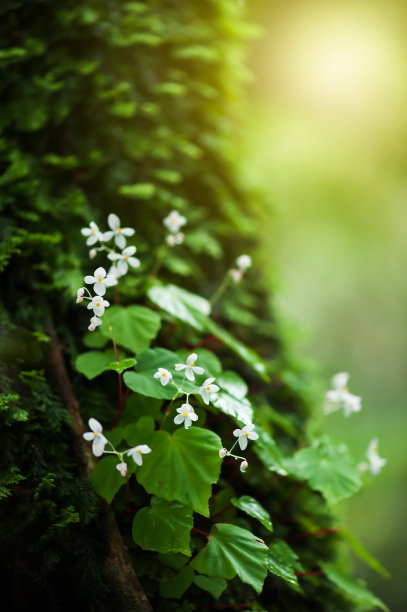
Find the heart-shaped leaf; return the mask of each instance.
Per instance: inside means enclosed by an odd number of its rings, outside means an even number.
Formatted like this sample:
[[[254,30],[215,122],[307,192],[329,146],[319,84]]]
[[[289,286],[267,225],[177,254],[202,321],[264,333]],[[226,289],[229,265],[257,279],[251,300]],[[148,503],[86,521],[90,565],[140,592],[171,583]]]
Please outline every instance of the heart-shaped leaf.
[[[302,566],[297,555],[285,541],[277,539],[270,544],[267,559],[267,569],[273,574],[280,577],[291,586],[294,590],[299,591],[301,590],[299,586],[297,577],[295,573],[296,570],[303,570]]]
[[[206,320],[210,313],[211,309],[210,302],[196,294],[190,292],[175,285],[170,284],[165,286],[153,286],[148,291],[148,296],[152,302],[167,313],[201,331],[204,330]]]
[[[117,344],[132,351],[136,354],[148,348],[152,339],[157,335],[161,324],[161,319],[158,313],[144,306],[136,305],[125,307],[114,305],[107,310],[105,316],[107,324],[100,327],[100,332],[107,338],[112,338],[112,334]]]

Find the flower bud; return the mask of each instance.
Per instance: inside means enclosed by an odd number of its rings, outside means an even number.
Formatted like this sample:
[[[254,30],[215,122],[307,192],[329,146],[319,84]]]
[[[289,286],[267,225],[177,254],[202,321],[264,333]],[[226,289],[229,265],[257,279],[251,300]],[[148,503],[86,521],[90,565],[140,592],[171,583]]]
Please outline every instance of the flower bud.
[[[77,298],[76,303],[81,303],[83,300],[83,296],[85,292],[84,288],[79,288],[77,291]]]
[[[97,250],[96,249],[92,249],[89,251],[89,255],[90,259],[91,259],[95,258],[97,254]]]
[[[232,269],[229,270],[229,273],[233,280],[236,284],[240,282],[242,278],[243,274],[242,271],[238,270],[232,268]]]
[[[176,240],[174,236],[173,235],[169,235],[166,237],[166,241],[168,245],[168,246],[172,247],[176,245]]]
[[[178,232],[175,236],[174,238],[176,246],[177,245],[183,244],[182,243],[184,239],[184,234],[182,232]]]
[[[127,473],[127,464],[124,462],[122,462],[118,464],[117,463],[116,468],[120,473],[122,477],[126,477]]]
[[[248,463],[245,459],[240,465],[240,470],[241,472],[245,472],[247,470],[248,466]]]
[[[219,456],[220,458],[224,458],[225,457],[227,453],[227,449],[225,448],[221,448],[219,452]]]
[[[91,323],[88,327],[88,330],[92,332],[93,331],[96,329],[95,325]]]

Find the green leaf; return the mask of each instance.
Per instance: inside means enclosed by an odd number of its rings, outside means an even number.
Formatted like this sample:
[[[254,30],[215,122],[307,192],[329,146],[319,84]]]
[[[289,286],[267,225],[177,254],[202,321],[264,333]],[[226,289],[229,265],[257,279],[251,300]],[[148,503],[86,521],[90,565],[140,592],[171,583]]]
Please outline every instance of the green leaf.
[[[174,285],[159,286],[157,285],[152,287],[148,291],[148,296],[152,302],[167,313],[201,331],[204,331],[206,320],[210,313],[211,309],[210,302],[196,294],[192,293]]]
[[[75,366],[78,371],[86,376],[90,381],[105,371],[110,369],[109,365],[115,358],[115,353],[113,349],[109,349],[103,352],[99,351],[89,351],[78,356],[75,361]]]
[[[267,568],[271,573],[280,577],[281,578],[297,591],[301,590],[299,586],[295,570],[303,571],[302,566],[298,559],[298,555],[294,552],[288,544],[282,540],[276,539],[270,544],[267,559]]]
[[[253,411],[251,403],[245,396],[248,389],[244,380],[232,371],[225,371],[216,381],[221,390],[211,396],[211,403],[225,414],[231,416],[238,421],[246,425],[251,424],[253,420]]]
[[[91,480],[96,492],[110,504],[112,500],[122,485],[126,484],[126,479],[122,477],[116,467],[119,462],[117,458],[112,456],[108,456],[102,458],[96,465],[91,474]]]
[[[93,333],[87,333],[83,336],[82,340],[86,347],[91,348],[104,348],[110,339],[111,342],[111,336],[109,339],[105,337],[101,334],[100,329],[97,328]]]
[[[220,578],[231,579],[237,574],[243,582],[249,584],[260,594],[267,571],[266,563],[267,557],[267,547],[264,542],[249,531],[233,525],[224,523],[219,523],[212,528],[207,545],[193,560],[190,565],[197,571],[203,574]]]
[[[273,531],[273,527],[269,513],[266,511],[256,499],[250,496],[242,496],[239,498],[232,498],[231,502],[235,506],[250,516],[259,520],[262,525],[271,532]]]
[[[136,199],[150,199],[156,192],[156,186],[151,183],[139,183],[132,185],[124,185],[120,186],[118,190],[119,194],[129,198]]]
[[[343,444],[335,445],[327,438],[317,442],[315,446],[298,451],[294,456],[291,464],[294,472],[298,478],[307,480],[311,488],[321,492],[329,504],[334,504],[349,497],[361,489],[362,483],[359,473],[350,455],[347,447]]]
[[[180,428],[171,435],[167,432],[161,431],[156,432],[151,443],[152,452],[144,457],[143,470],[137,471],[137,479],[147,492],[154,494],[169,501],[177,500],[205,516],[209,516],[208,501],[212,491],[211,485],[217,482],[220,472],[221,462],[218,453],[222,445],[219,437],[214,433],[208,430],[196,427],[187,430]]]
[[[261,426],[256,426],[256,431],[260,436],[253,446],[254,451],[265,466],[271,471],[283,476],[289,475],[285,465],[285,461],[275,441]]]
[[[100,329],[102,334],[108,338],[112,338],[112,333],[117,344],[132,351],[136,354],[148,348],[152,339],[156,336],[159,330],[161,322],[160,316],[157,313],[146,307],[137,305],[125,307],[115,305],[110,307],[106,316],[109,325],[103,325]],[[111,325],[112,331],[109,330]]]
[[[174,576],[170,576],[166,573],[161,577],[159,588],[161,597],[166,599],[171,598],[180,599],[193,582],[194,573],[189,564],[183,568]]]
[[[140,444],[150,444],[153,436],[155,424],[154,423],[154,419],[150,416],[143,416],[135,423],[128,424],[124,429],[123,438],[131,448]]]
[[[208,592],[216,599],[218,599],[222,593],[227,587],[227,583],[224,579],[215,577],[211,577],[202,575],[196,575],[192,581],[200,588]]]
[[[206,329],[217,336],[221,340],[244,361],[254,369],[265,381],[269,382],[270,379],[266,371],[266,364],[255,351],[233,337],[230,333],[223,329],[212,320],[208,319],[206,323]]]
[[[136,419],[142,416],[151,416],[154,420],[158,420],[160,416],[161,400],[146,397],[137,393],[131,393],[126,402],[120,420],[120,425],[123,426],[134,423]]]
[[[153,496],[150,503],[150,507],[146,507],[139,510],[133,520],[132,531],[133,540],[144,550],[150,550],[162,553],[174,552],[190,556],[191,553],[189,545],[190,539],[190,534],[193,524],[193,515],[191,509],[176,501],[170,502],[158,498]]]
[[[118,362],[116,361],[108,365],[108,368],[115,371],[119,374],[120,374],[125,370],[132,367],[137,363],[136,359],[132,358],[128,358]]]
[[[167,369],[173,374],[173,379],[179,388],[183,382],[183,390],[188,393],[197,393],[199,387],[185,378],[183,371],[175,372],[175,363],[183,363],[183,358],[176,353],[160,348],[154,349],[147,349],[138,355],[137,371],[125,372],[124,377],[125,384],[131,389],[142,395],[159,399],[172,399],[177,391],[176,387],[169,381],[165,387],[161,383],[159,378],[153,378],[159,367]]]
[[[371,567],[384,577],[384,578],[388,579],[392,578],[390,574],[383,566],[362,544],[352,535],[347,531],[341,527],[339,534],[342,538],[346,540],[356,554]]]
[[[362,581],[356,580],[338,569],[333,563],[321,563],[321,567],[325,572],[329,580],[331,580],[340,590],[344,592],[345,596],[362,610],[371,610],[377,607],[387,612],[389,612],[388,607],[378,598],[367,589]]]

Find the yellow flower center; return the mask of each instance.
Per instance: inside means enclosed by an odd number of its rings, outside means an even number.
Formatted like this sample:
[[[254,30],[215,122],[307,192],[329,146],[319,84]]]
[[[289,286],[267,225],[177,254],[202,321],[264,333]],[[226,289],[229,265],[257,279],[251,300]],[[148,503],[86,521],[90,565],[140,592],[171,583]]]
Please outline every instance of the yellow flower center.
[[[122,228],[119,227],[117,230],[119,234],[120,233],[122,232]]]
[[[128,260],[129,258],[129,256],[127,255],[123,257],[125,258],[123,259]]]
[[[100,283],[102,281],[102,277],[99,277],[98,280]]]
[[[349,387],[347,386],[345,386],[344,389],[345,392],[349,392]]]
[[[244,435],[247,437],[249,436],[249,433],[246,432]]]
[[[137,449],[137,452],[140,453],[142,452],[141,449]]]
[[[100,306],[100,302],[97,302],[96,305],[98,308]]]
[[[190,367],[194,367],[194,362],[192,362],[191,364],[190,362]]]
[[[95,234],[95,231],[93,230],[91,230],[90,234],[93,235]]]
[[[208,390],[210,390],[210,385],[209,385],[205,388]]]
[[[97,435],[97,432],[95,432],[93,433],[94,437],[97,437],[98,433]]]
[[[188,413],[187,412],[183,412],[183,416],[187,416]]]
[[[166,373],[164,372],[163,371],[161,375],[164,377],[166,376]]]

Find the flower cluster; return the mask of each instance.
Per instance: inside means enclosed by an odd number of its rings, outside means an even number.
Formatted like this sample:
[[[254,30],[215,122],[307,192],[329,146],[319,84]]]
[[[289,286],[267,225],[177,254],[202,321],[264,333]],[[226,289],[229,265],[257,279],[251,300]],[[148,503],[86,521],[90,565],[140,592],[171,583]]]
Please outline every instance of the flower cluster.
[[[218,393],[219,387],[214,383],[215,378],[211,377],[206,379],[199,388],[188,393],[182,389],[186,377],[191,382],[195,382],[195,375],[204,375],[205,369],[195,364],[199,356],[195,353],[191,353],[187,358],[184,364],[179,363],[175,364],[175,371],[184,371],[184,377],[181,385],[179,386],[175,383],[172,373],[165,368],[159,367],[153,378],[158,378],[163,386],[166,386],[170,381],[177,389],[176,395],[186,395],[186,402],[180,407],[175,410],[179,413],[174,418],[174,424],[179,424],[183,423],[185,428],[189,429],[194,421],[198,420],[198,416],[189,402],[189,396],[195,394],[199,394],[206,405],[209,405],[210,399],[210,393]]]
[[[141,466],[143,462],[142,455],[150,453],[151,449],[148,445],[142,444],[121,452],[116,450],[103,434],[103,429],[101,424],[95,418],[90,418],[88,424],[91,431],[83,434],[84,439],[88,441],[92,441],[92,452],[97,458],[105,454],[115,454],[120,462],[115,466],[123,477],[126,477],[128,471],[127,464],[124,460],[124,456],[131,457],[138,466]],[[104,450],[107,444],[111,446],[112,450]]]
[[[225,448],[222,448],[219,452],[219,456],[222,458],[229,456],[242,461],[240,465],[240,471],[244,472],[248,469],[248,464],[247,460],[243,457],[238,456],[233,454],[232,452],[237,443],[238,443],[241,450],[245,450],[248,444],[248,440],[257,440],[259,436],[254,430],[255,427],[254,424],[250,424],[243,427],[243,429],[238,429],[238,428],[233,431],[233,435],[238,438],[229,451]]]
[[[135,268],[140,267],[140,262],[135,256],[136,246],[127,246],[126,237],[132,236],[135,232],[134,228],[121,227],[120,219],[116,214],[110,213],[107,220],[110,230],[103,232],[99,229],[95,222],[91,222],[88,228],[82,228],[81,233],[87,238],[86,243],[90,247],[98,243],[99,247],[91,249],[90,254],[91,258],[95,257],[98,251],[106,251],[108,260],[112,263],[108,271],[103,267],[99,267],[95,270],[93,275],[87,275],[84,279],[85,284],[92,285],[94,294],[93,296],[87,287],[82,287],[77,290],[77,303],[89,299],[88,309],[93,311],[93,315],[90,320],[89,331],[94,331],[102,322],[101,317],[104,313],[106,308],[111,304],[103,298],[107,288],[117,284],[119,278],[125,275],[130,267]],[[105,244],[113,239],[114,248],[109,247]],[[116,253],[116,247],[122,251]]]
[[[170,212],[168,216],[164,218],[163,223],[166,228],[169,232],[166,239],[168,246],[173,247],[182,244],[184,238],[184,234],[179,231],[183,225],[185,225],[187,221],[186,217],[179,214],[175,209],[174,211]]]
[[[241,280],[244,274],[252,265],[252,261],[250,255],[242,254],[236,259],[235,264],[236,267],[231,268],[228,272],[235,283],[239,283]]]
[[[350,393],[347,386],[349,374],[345,372],[342,372],[337,374],[333,377],[331,382],[333,389],[326,392],[325,402],[323,407],[325,414],[329,414],[342,408],[346,417],[350,416],[353,412],[359,412],[361,409],[361,398]]]
[[[358,469],[363,473],[369,471],[373,475],[377,475],[381,470],[384,465],[386,465],[387,461],[386,459],[380,457],[378,453],[378,439],[374,438],[370,442],[366,453],[367,461],[362,462],[358,465]]]

